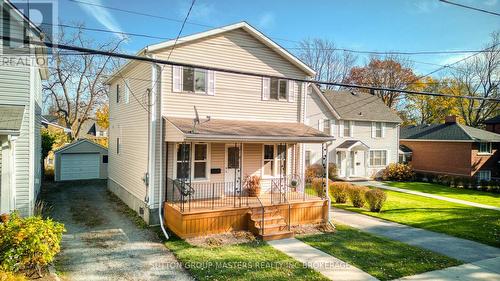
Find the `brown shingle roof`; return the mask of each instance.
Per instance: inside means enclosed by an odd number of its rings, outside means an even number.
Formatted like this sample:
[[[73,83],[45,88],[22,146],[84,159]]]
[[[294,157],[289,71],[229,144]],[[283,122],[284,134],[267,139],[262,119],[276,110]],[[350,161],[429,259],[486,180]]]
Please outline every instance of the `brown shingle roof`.
[[[187,140],[225,140],[229,141],[233,140],[244,141],[274,141],[301,142],[323,142],[333,140],[333,136],[327,135],[318,130],[300,123],[256,121],[218,119],[204,120],[193,128],[193,119],[187,118],[168,117],[165,119],[182,132]]]
[[[401,123],[402,121],[395,111],[386,106],[380,98],[372,94],[361,92],[352,92],[344,91],[326,90],[322,93],[335,111],[339,114],[341,119],[350,120],[376,121]]]

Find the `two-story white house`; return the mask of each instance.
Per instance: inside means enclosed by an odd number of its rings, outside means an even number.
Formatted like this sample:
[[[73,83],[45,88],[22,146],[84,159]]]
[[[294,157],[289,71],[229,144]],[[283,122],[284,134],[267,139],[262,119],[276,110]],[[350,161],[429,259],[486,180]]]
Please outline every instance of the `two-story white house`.
[[[315,85],[311,85],[307,96],[306,119],[306,124],[334,137],[335,141],[329,143],[329,162],[337,165],[337,174],[340,179],[351,180],[371,178],[378,176],[380,171],[390,163],[398,163],[399,127],[402,121],[396,113],[384,104],[380,98],[370,93],[328,90],[322,90]],[[307,144],[305,154],[306,166],[321,162],[322,155],[321,145],[313,144]]]
[[[150,223],[158,223],[158,212],[164,207],[165,221],[172,230],[182,237],[225,231],[232,229],[248,229],[251,224],[259,235],[264,235],[263,225],[247,223],[247,212],[263,212],[264,206],[307,201],[302,178],[304,171],[304,144],[330,142],[333,137],[305,124],[306,96],[307,83],[293,80],[314,78],[314,71],[284,49],[247,23],[242,22],[189,36],[167,42],[145,47],[137,55],[184,64],[183,66],[130,61],[109,78],[110,92],[109,165],[108,188]],[[309,205],[283,208],[283,212],[274,222],[285,223],[279,227],[274,223],[268,231],[281,233],[282,228],[298,222],[324,220],[327,213],[326,198],[315,198]],[[251,196],[248,176],[259,176],[262,196]],[[252,73],[244,75],[221,70],[230,70]],[[310,215],[292,215],[300,210]]]
[[[0,40],[0,181],[0,214],[7,213],[17,210],[22,215],[32,215],[37,198],[39,194],[41,183],[41,139],[40,132],[41,126],[42,96],[42,80],[47,79],[48,72],[46,67],[47,57],[47,48],[21,44],[15,40],[5,40]],[[14,39],[21,40],[27,39],[41,41],[43,37],[42,31],[25,17],[10,1],[1,0],[0,5],[1,20],[0,25],[0,34]]]

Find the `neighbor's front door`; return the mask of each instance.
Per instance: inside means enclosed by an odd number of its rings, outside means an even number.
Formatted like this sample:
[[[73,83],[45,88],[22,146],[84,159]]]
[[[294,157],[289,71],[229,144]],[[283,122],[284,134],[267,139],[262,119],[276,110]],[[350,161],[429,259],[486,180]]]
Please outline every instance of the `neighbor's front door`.
[[[235,183],[238,189],[240,185],[240,147],[233,145],[226,145],[225,173],[226,192],[234,192],[234,185]]]

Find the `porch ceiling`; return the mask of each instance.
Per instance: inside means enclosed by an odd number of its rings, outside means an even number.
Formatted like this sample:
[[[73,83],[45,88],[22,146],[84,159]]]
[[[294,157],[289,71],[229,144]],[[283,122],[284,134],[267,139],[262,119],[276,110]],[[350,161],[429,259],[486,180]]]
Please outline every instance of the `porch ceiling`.
[[[187,118],[169,117],[165,117],[167,124],[166,135],[165,137],[166,141],[209,141],[207,142],[222,141],[251,142],[287,142],[310,143],[321,143],[334,140],[334,137],[325,134],[318,130],[300,123],[237,120],[217,119],[203,120],[195,126],[193,119]]]

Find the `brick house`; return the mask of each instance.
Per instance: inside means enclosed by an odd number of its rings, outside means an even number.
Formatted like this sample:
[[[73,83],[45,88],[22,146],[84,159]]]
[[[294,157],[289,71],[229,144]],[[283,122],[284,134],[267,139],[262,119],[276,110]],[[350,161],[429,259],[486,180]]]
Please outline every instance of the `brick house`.
[[[489,180],[492,178],[500,178],[500,134],[498,134],[456,123],[456,116],[448,116],[443,124],[416,125],[401,128],[400,137],[400,144],[406,147],[412,151],[412,155],[410,163],[416,172],[426,172],[461,176],[476,177],[481,180]]]
[[[485,120],[484,124],[486,125],[486,130],[492,132],[499,134],[500,134],[500,115],[495,116],[495,117]]]

